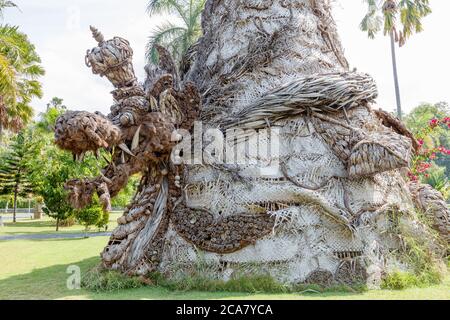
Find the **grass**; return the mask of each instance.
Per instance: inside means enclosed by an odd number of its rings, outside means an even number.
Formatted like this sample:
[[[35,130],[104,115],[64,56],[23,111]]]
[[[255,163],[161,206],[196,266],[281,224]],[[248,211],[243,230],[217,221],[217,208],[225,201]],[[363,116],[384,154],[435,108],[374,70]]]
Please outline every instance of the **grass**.
[[[443,284],[426,288],[411,288],[403,291],[389,290],[369,291],[360,293],[344,292],[332,292],[316,293],[312,292],[277,294],[251,293],[223,292],[175,291],[163,287],[149,286],[117,291],[101,292],[89,291],[85,289],[77,290],[69,290],[66,286],[66,282],[69,275],[65,272],[70,265],[78,265],[81,269],[83,275],[100,263],[99,254],[107,241],[106,237],[84,239],[64,240],[44,240],[34,241],[28,240],[6,241],[0,241],[0,255],[2,259],[0,270],[0,299],[93,299],[97,300],[114,299],[231,299],[321,299],[375,300],[392,299],[421,299],[425,300],[434,299],[446,300],[450,299],[450,278],[446,278]]]
[[[326,287],[318,285],[311,285],[301,284],[293,286],[285,285],[275,281],[272,277],[264,275],[239,276],[226,281],[216,279],[212,279],[199,274],[195,276],[186,276],[181,279],[175,280],[167,280],[159,274],[154,274],[150,277],[153,283],[169,289],[173,291],[180,291],[184,292],[189,291],[214,292],[238,292],[256,294],[262,293],[279,294],[287,294],[292,293],[296,294],[303,293],[313,293],[317,294],[330,292],[335,293],[362,293],[367,290],[367,285],[358,285],[350,286],[337,284],[332,286]]]
[[[84,233],[84,227],[78,224],[68,227],[61,227],[57,233],[56,230],[56,222],[52,219],[47,217],[40,220],[20,220],[15,224],[11,222],[6,222],[4,227],[0,227],[0,236],[12,236],[16,235],[37,234],[74,233]],[[108,230],[111,231],[114,229],[117,224],[117,219],[122,213],[112,213],[110,216],[110,220],[108,226]],[[97,228],[93,227],[91,229],[92,233],[93,232],[97,231]]]

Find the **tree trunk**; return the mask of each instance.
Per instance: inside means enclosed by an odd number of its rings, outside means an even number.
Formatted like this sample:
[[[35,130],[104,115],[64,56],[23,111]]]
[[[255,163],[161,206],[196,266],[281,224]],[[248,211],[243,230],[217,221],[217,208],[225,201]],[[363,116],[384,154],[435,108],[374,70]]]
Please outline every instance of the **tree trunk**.
[[[14,190],[14,202],[13,206],[14,204],[13,213],[13,223],[16,223],[16,217],[17,205],[18,189],[18,184],[16,183]]]
[[[58,217],[56,220],[56,232],[60,231],[59,230],[59,224],[60,220]]]
[[[396,54],[395,39],[393,31],[391,31],[390,36],[391,49],[392,61],[394,80],[396,98],[397,110],[397,115],[400,120],[402,120],[402,112],[401,99],[399,83]]]

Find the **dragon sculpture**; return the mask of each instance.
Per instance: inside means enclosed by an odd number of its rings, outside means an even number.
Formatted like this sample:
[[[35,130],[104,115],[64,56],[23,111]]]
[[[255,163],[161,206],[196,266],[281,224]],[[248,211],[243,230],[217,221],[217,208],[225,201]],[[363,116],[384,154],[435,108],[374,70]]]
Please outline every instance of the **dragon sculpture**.
[[[366,74],[350,71],[338,38],[328,2],[323,0],[243,0],[209,0],[206,4],[202,25],[204,35],[187,53],[179,69],[165,48],[158,46],[159,64],[146,66],[147,78],[143,85],[137,81],[132,64],[133,52],[127,40],[117,37],[107,41],[96,28],[91,28],[98,46],[87,53],[86,62],[95,74],[106,77],[113,85],[114,104],[109,115],[85,112],[68,112],[58,119],[55,132],[56,145],[71,152],[80,162],[88,151],[100,156],[99,149],[106,149],[112,156],[98,178],[69,181],[66,185],[71,203],[76,209],[88,206],[96,193],[106,210],[110,209],[110,200],[127,184],[129,177],[140,172],[142,178],[132,202],[126,209],[101,256],[104,267],[132,275],[146,275],[157,270],[170,277],[182,276],[194,269],[201,251],[214,277],[227,279],[240,272],[264,272],[288,283],[351,283],[357,281],[379,283],[381,276],[396,260],[389,255],[401,242],[392,231],[393,215],[413,224],[418,236],[426,231],[417,221],[416,210],[426,211],[444,240],[448,241],[448,208],[439,193],[426,186],[407,182],[404,172],[418,148],[417,142],[404,125],[388,113],[372,108],[378,93],[373,79]],[[224,132],[233,128],[252,131],[248,136],[234,137],[227,142],[233,147],[251,143],[251,134],[259,130],[269,131],[264,143],[269,143],[277,131],[279,153],[266,156],[262,167],[260,155],[249,154],[242,148],[246,163],[185,162],[192,155],[179,149],[180,144],[191,145],[190,136],[200,137],[212,127]],[[205,127],[198,129],[193,124],[201,120]]]

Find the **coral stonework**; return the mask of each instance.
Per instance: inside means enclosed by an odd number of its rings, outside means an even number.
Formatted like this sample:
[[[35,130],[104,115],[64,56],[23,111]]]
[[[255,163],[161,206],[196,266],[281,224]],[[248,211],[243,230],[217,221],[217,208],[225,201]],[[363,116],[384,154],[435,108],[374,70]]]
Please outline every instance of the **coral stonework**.
[[[402,245],[395,231],[393,215],[407,222],[420,234],[425,232],[417,219],[417,211],[425,211],[443,238],[448,239],[448,208],[439,193],[426,186],[408,183],[404,173],[416,151],[417,143],[402,123],[387,113],[373,107],[377,94],[376,84],[369,75],[350,70],[338,37],[328,0],[208,0],[202,19],[203,37],[189,50],[179,69],[164,48],[158,47],[160,64],[146,66],[147,78],[143,85],[136,80],[131,60],[133,53],[127,41],[121,38],[106,40],[98,30],[91,28],[99,46],[88,52],[86,62],[95,74],[106,77],[116,87],[112,93],[115,102],[108,117],[99,113],[69,112],[57,120],[56,143],[80,161],[88,150],[98,154],[103,147],[113,156],[99,178],[68,181],[69,198],[74,207],[81,208],[89,204],[95,192],[106,210],[110,209],[110,201],[126,184],[131,175],[141,172],[142,178],[137,193],[121,218],[102,254],[103,266],[132,275],[146,275],[157,270],[168,277],[179,277],[195,271],[201,259],[205,275],[226,279],[242,273],[266,273],[285,283],[317,283],[321,284],[365,282],[376,286],[385,272],[392,266],[409,268],[390,254]],[[226,140],[227,145],[240,149],[246,161],[232,164],[212,162],[207,156],[201,163],[186,163],[179,160],[187,157],[176,148],[189,131],[195,138],[210,128],[219,130],[242,129],[244,136]],[[268,138],[277,135],[279,151],[260,157],[239,146],[244,144],[261,146],[271,139],[253,140],[244,133],[266,130]],[[194,129],[195,120],[202,121],[203,129]],[[202,149],[208,149],[207,138]]]

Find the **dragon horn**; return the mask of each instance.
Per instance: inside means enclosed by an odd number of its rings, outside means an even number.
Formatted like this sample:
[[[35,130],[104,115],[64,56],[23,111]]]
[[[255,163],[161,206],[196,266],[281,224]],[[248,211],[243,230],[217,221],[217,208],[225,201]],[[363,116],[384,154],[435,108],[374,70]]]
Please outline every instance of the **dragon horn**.
[[[94,26],[90,26],[90,29],[92,33],[93,37],[99,44],[105,41],[103,34],[96,28]]]

